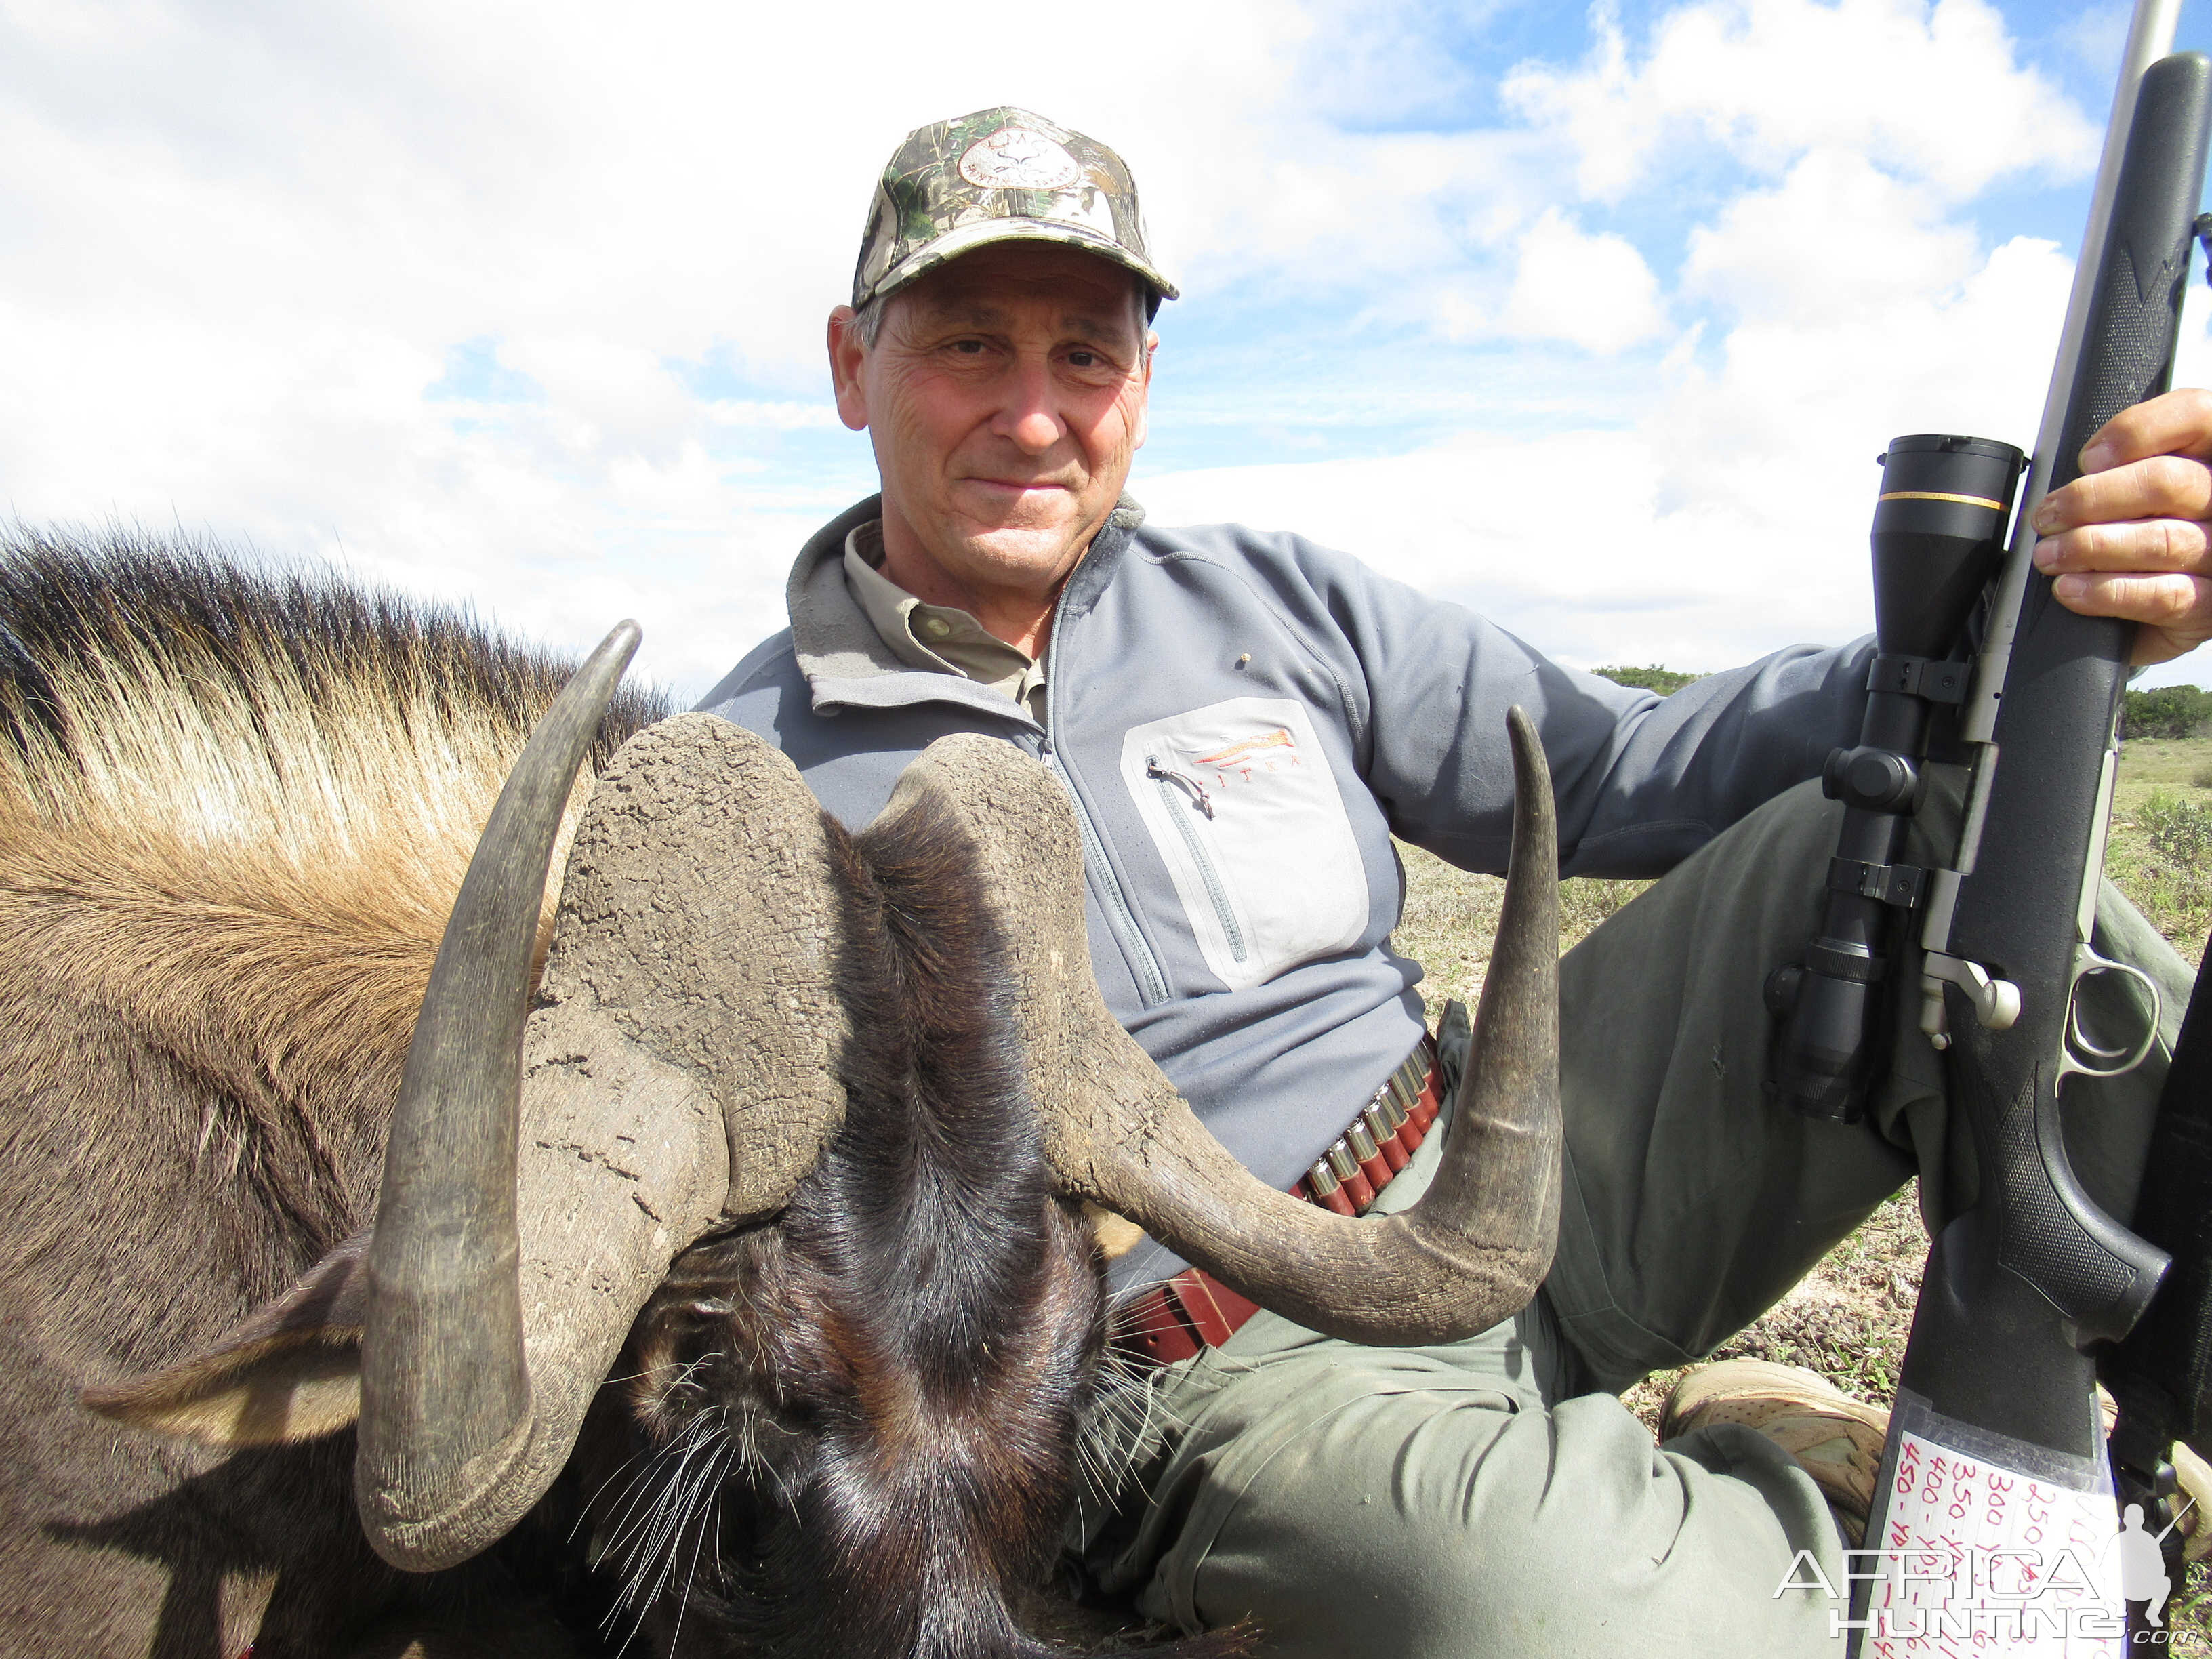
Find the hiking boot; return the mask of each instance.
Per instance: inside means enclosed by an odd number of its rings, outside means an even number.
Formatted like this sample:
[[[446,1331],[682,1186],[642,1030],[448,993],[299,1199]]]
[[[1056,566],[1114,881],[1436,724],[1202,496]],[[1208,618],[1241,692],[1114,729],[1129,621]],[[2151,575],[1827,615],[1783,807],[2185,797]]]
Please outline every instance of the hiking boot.
[[[1787,1451],[1821,1490],[1852,1548],[1862,1541],[1879,1473],[1888,1421],[1888,1411],[1848,1397],[1827,1380],[1804,1368],[1748,1358],[1730,1359],[1692,1370],[1679,1380],[1661,1413],[1659,1436],[1662,1442],[1713,1424],[1735,1423],[1751,1428]]]
[[[2177,1441],[2168,1449],[2168,1457],[2176,1473],[2177,1489],[2170,1500],[2175,1519],[2173,1529],[2182,1535],[2185,1562],[2196,1563],[2212,1552],[2212,1467],[2185,1443]],[[2108,1439],[2115,1427],[2118,1413],[2118,1404],[2101,1384],[2096,1389],[2105,1433]]]
[[[2184,1535],[2184,1559],[2193,1564],[2212,1553],[2212,1518],[2206,1512],[2212,1505],[2212,1468],[2185,1444],[2177,1442],[2168,1455],[2176,1470],[2178,1489],[2173,1499],[2173,1509],[2179,1513],[2178,1530]]]

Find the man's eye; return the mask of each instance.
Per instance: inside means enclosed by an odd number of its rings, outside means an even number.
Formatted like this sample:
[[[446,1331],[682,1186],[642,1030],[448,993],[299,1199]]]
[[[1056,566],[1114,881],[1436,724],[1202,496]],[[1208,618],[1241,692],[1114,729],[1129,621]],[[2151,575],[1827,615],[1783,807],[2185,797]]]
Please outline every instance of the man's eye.
[[[982,341],[973,339],[962,339],[951,343],[951,349],[956,352],[964,355],[980,355],[985,349]]]
[[[1068,361],[1071,366],[1081,368],[1088,368],[1100,364],[1103,360],[1095,353],[1085,350],[1077,350],[1068,354]]]

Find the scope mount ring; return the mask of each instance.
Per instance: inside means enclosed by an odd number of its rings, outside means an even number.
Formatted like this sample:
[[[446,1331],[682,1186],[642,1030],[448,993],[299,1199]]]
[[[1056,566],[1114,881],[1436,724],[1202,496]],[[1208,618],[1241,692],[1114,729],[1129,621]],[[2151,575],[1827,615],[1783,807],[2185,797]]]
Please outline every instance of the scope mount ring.
[[[2059,1057],[2058,1080],[2071,1073],[2096,1078],[2116,1078],[2136,1069],[2147,1058],[2158,1036],[2163,1008],[2162,994],[2157,982],[2138,968],[2103,957],[2087,944],[2077,945],[2075,976],[2069,988],[2066,1024]],[[2080,1018],[2080,990],[2085,980],[2115,973],[2133,980],[2148,998],[2148,1010],[2140,1037],[2130,1047],[2106,1047],[2083,1030]]]

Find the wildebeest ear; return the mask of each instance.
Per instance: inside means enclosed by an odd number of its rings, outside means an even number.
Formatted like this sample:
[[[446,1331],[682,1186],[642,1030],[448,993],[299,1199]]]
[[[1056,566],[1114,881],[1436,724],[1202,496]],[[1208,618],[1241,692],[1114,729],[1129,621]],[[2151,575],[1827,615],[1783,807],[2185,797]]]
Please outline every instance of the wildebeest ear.
[[[228,1449],[291,1443],[331,1433],[353,1425],[360,1410],[359,1362],[365,1258],[370,1234],[363,1231],[323,1258],[294,1289],[207,1352],[131,1383],[84,1389],[81,1402],[95,1413],[147,1430]]]

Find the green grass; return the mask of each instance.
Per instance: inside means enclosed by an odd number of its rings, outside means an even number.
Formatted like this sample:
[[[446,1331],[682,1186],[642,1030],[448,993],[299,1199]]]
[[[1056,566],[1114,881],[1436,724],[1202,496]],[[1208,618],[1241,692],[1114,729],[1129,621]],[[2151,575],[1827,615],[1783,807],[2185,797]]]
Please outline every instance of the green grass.
[[[1401,842],[1398,848],[1407,880],[1405,908],[1391,940],[1397,951],[1423,963],[1425,974],[1422,989],[1432,1027],[1448,1000],[1457,998],[1473,1006],[1478,996],[1502,904],[1504,879],[1462,872],[1420,849]],[[1643,881],[1571,878],[1560,884],[1562,950],[1567,950],[1651,884]]]
[[[2185,739],[2132,738],[2124,744],[2115,789],[2115,805],[2107,856],[2107,873],[2191,963],[2200,963],[2208,933],[2212,932],[2212,737]]]

